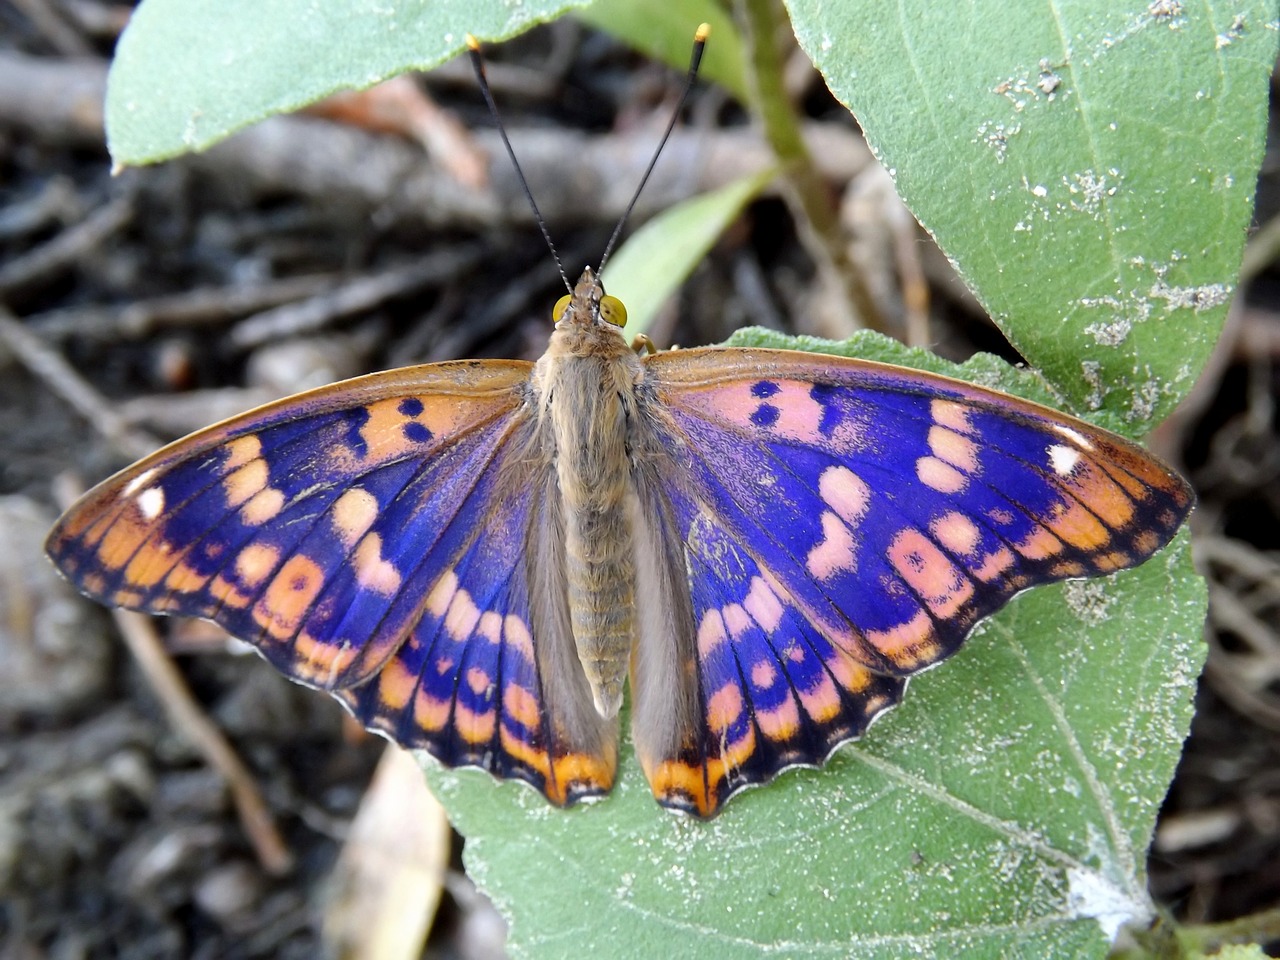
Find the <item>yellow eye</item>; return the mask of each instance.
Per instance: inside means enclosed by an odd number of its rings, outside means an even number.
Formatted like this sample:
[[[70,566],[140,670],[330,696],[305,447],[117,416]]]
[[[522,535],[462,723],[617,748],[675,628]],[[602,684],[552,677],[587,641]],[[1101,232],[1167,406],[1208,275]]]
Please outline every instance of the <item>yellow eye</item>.
[[[558,323],[563,317],[571,300],[571,296],[566,294],[557,301],[553,309],[553,322]]]
[[[599,313],[600,317],[607,322],[620,328],[625,326],[627,319],[626,309],[622,301],[615,297],[606,295],[601,298]]]

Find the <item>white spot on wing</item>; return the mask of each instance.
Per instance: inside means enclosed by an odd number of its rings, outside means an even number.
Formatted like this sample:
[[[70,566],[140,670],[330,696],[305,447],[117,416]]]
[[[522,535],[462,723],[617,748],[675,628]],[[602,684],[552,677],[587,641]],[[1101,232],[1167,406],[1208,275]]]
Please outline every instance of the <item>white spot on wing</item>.
[[[1054,470],[1058,475],[1063,476],[1070,474],[1080,459],[1080,453],[1073,448],[1057,444],[1052,444],[1046,450]]]
[[[132,479],[125,487],[122,492],[122,496],[126,497],[131,497],[140,490],[147,486],[157,471],[153,468],[145,471]]]
[[[136,501],[139,511],[147,521],[154,521],[164,510],[165,500],[163,489],[157,486],[153,486],[144,490],[137,496]]]
[[[1072,441],[1086,451],[1093,451],[1094,445],[1082,434],[1070,427],[1062,424],[1050,424],[1051,429],[1060,435]]]

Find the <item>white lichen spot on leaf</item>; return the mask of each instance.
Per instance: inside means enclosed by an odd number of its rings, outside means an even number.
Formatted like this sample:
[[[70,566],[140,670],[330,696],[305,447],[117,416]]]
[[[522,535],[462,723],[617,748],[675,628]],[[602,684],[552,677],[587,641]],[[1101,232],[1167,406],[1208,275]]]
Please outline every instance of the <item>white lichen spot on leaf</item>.
[[[1064,588],[1065,599],[1068,607],[1079,620],[1089,626],[1097,626],[1108,620],[1108,611],[1113,601],[1109,595],[1106,581],[1099,580],[1079,581],[1068,581]]]
[[[1003,163],[1006,159],[1009,147],[1009,139],[1021,131],[1020,123],[1007,125],[1003,122],[991,121],[984,121],[978,126],[977,137],[971,142],[983,144],[992,150],[996,158],[997,163]]]

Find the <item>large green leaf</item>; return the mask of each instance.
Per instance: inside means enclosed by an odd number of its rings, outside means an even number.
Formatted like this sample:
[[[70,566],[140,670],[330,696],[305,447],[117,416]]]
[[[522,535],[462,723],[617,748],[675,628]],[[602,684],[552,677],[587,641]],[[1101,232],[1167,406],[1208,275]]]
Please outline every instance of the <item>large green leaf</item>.
[[[1269,78],[1277,53],[1275,0],[1208,0],[1156,4],[1141,0],[1057,0],[1053,2],[878,0],[787,0],[798,38],[838,98],[851,108],[910,208],[935,237],[1011,341],[1080,410],[1105,409],[1140,433],[1167,414],[1197,376],[1217,338],[1235,282],[1262,148]]]
[[[820,771],[798,771],[731,801],[719,819],[703,824],[658,809],[629,749],[623,750],[621,782],[611,798],[586,808],[560,813],[522,784],[498,785],[483,773],[442,771],[427,763],[433,785],[466,839],[467,868],[512,921],[511,948],[518,955],[537,957],[767,956],[1100,956],[1120,922],[1148,915],[1143,856],[1190,719],[1195,678],[1201,663],[1205,596],[1183,536],[1146,566],[1102,580],[1039,589],[1023,595],[983,627],[954,659],[913,682],[903,704]],[[825,349],[956,374],[1043,401],[1047,393],[1038,378],[985,356],[959,367],[870,334],[844,345],[788,340],[761,330],[735,337],[736,343]]]
[[[468,31],[483,40],[502,40],[589,0],[523,0],[517,4],[493,0],[431,0],[427,2],[393,3],[363,0],[143,0],[120,40],[109,76],[106,110],[109,149],[117,166],[150,163],[204,148],[238,130],[273,114],[295,110],[339,90],[366,88],[407,69],[429,69],[461,51]]]

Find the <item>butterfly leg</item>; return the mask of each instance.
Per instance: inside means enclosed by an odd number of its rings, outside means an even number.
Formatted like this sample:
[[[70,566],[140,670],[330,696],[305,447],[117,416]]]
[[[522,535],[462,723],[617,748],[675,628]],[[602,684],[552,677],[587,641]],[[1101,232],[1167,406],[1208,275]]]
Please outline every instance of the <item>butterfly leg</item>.
[[[652,340],[645,334],[639,333],[632,339],[631,346],[632,350],[638,354],[644,353],[650,355],[656,354],[658,351]]]

